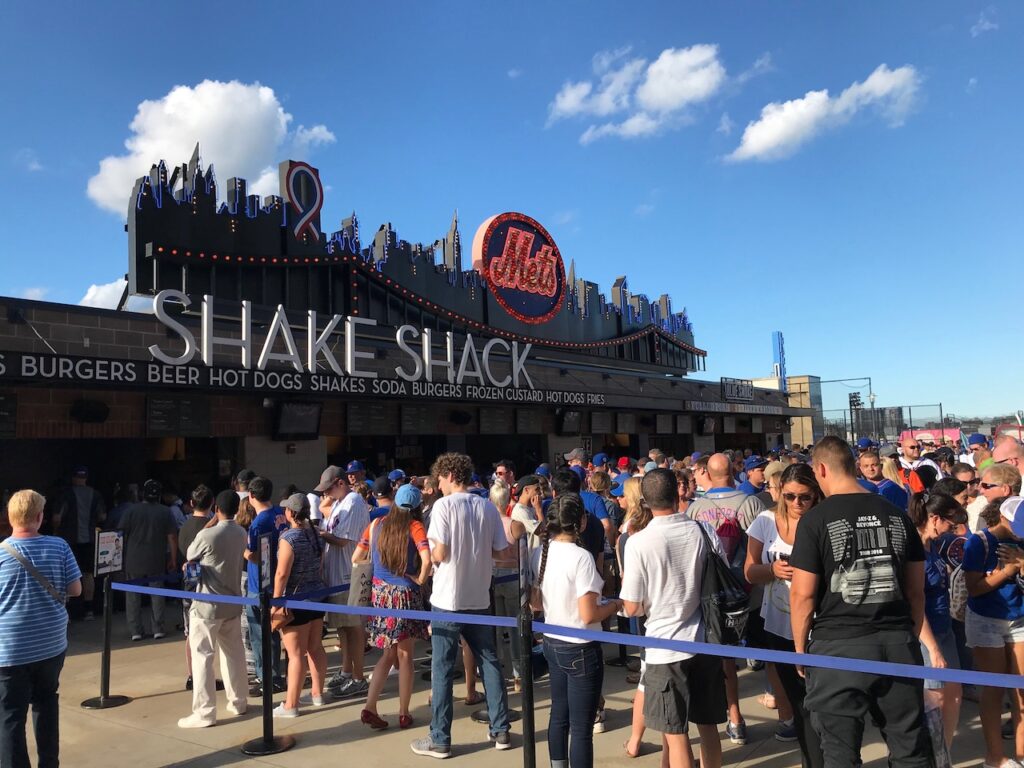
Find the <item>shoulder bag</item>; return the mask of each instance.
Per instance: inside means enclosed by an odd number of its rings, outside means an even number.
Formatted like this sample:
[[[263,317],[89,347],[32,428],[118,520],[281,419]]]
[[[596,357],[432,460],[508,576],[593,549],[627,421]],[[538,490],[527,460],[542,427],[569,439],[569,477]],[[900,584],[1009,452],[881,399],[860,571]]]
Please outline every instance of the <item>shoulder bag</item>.
[[[726,563],[715,553],[708,534],[700,523],[696,522],[704,542],[707,553],[702,573],[701,598],[707,643],[722,645],[740,645],[745,637],[750,598],[742,584]]]
[[[66,595],[57,590],[45,576],[26,558],[14,547],[5,541],[0,544],[0,546],[12,556],[43,588],[55,601],[65,608],[67,599]]]

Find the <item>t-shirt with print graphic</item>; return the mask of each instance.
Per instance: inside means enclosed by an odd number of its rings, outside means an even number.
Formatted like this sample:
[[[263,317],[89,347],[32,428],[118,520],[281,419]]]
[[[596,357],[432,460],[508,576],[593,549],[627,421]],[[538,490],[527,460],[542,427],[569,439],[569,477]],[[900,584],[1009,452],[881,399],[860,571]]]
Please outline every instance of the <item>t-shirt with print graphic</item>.
[[[322,522],[322,529],[333,536],[348,541],[345,545],[328,544],[323,553],[324,576],[325,583],[329,586],[337,586],[348,583],[351,579],[352,565],[351,559],[362,533],[370,523],[370,508],[360,494],[351,490],[347,495],[333,504],[330,515]]]
[[[906,563],[925,560],[925,552],[917,531],[903,512],[880,496],[863,493],[832,495],[804,515],[797,530],[790,564],[796,568],[819,576],[812,630],[814,638],[837,639],[866,635],[885,630],[911,630],[913,623],[903,583],[903,570]]]

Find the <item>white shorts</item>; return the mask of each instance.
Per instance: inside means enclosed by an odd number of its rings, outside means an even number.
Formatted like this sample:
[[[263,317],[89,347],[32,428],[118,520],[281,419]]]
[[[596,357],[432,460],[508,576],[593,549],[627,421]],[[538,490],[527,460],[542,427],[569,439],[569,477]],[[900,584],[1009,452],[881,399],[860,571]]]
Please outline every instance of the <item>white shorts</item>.
[[[1001,648],[1008,644],[1024,643],[1024,618],[1012,620],[986,617],[976,613],[967,607],[965,613],[965,630],[967,646],[973,648]]]

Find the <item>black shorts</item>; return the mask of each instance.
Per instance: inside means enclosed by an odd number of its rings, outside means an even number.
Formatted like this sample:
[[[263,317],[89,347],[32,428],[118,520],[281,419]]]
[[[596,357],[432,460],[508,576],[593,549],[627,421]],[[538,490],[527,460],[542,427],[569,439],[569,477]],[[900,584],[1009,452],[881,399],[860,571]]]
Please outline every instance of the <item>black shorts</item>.
[[[698,724],[721,724],[727,721],[727,707],[724,678],[721,661],[718,657],[697,655],[684,660],[663,664],[646,664],[643,680],[645,695],[643,711],[646,726],[666,734],[686,734],[689,721]]]
[[[292,609],[293,619],[288,626],[302,626],[316,620],[322,620],[325,614],[321,611],[316,611],[296,609]]]
[[[95,543],[76,543],[71,545],[71,548],[76,561],[83,575],[92,576],[94,571]]]

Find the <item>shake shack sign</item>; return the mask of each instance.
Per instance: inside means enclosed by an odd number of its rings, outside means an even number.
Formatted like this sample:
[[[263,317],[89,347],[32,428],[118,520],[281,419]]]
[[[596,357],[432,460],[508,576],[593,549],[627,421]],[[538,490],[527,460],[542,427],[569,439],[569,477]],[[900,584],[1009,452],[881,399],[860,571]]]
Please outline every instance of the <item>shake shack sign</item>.
[[[191,299],[179,291],[165,290],[154,296],[154,314],[179,341],[173,350],[157,344],[148,347],[151,361],[113,359],[29,353],[0,352],[0,382],[12,380],[85,386],[121,386],[320,395],[359,395],[434,400],[460,400],[551,405],[604,405],[604,394],[536,389],[527,367],[532,345],[497,338],[479,339],[469,335],[457,345],[453,334],[407,325],[395,328],[396,351],[379,364],[376,350],[362,343],[357,334],[378,324],[373,319],[336,315],[322,319],[310,309],[304,329],[293,329],[282,306],[277,309],[262,338],[256,338],[250,302],[239,304],[240,339],[215,333],[211,296],[203,299],[199,338],[167,310],[169,301],[188,307]],[[228,365],[214,364],[214,353],[238,357]]]

